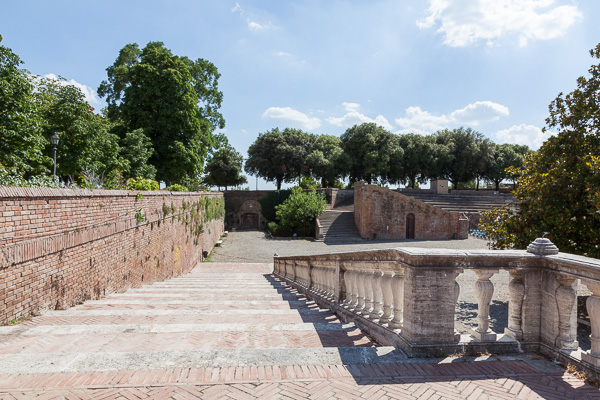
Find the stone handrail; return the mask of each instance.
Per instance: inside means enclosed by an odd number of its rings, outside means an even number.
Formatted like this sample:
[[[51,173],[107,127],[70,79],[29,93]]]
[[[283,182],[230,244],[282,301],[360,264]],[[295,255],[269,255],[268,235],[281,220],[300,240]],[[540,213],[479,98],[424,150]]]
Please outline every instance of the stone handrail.
[[[346,321],[352,320],[383,344],[393,345],[402,349],[410,356],[426,356],[480,351],[512,352],[522,349],[541,352],[554,357],[565,357],[571,360],[573,351],[578,349],[576,309],[577,298],[574,284],[578,278],[592,293],[587,302],[592,329],[590,351],[582,353],[580,363],[600,373],[600,260],[562,253],[546,239],[537,239],[528,250],[477,250],[465,251],[441,249],[400,248],[307,256],[274,257],[274,273],[288,281],[321,305],[330,308]],[[460,290],[456,277],[467,269],[473,269],[477,276],[475,291],[478,304],[477,327],[467,339],[454,331],[455,309]],[[492,332],[489,327],[489,309],[494,287],[489,278],[502,269],[509,271],[509,315],[508,326],[503,333]]]

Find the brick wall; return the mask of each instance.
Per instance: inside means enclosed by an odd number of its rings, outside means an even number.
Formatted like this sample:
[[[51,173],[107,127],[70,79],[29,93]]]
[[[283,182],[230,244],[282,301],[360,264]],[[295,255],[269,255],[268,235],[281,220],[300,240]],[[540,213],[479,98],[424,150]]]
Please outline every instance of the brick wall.
[[[224,201],[221,193],[189,193],[149,192],[0,187],[0,324],[48,309],[63,309],[90,299],[96,299],[105,294],[187,273],[201,259],[203,250],[210,251],[223,232],[223,218],[206,219],[218,214],[214,208]],[[207,209],[207,197],[213,205]]]
[[[364,182],[356,182],[355,187],[354,201],[355,223],[362,238],[391,239],[406,239],[407,214],[414,214],[414,238],[423,240],[432,239],[466,239],[468,235],[468,219],[461,218],[458,213],[445,211],[410,197],[391,190],[374,185],[369,185]]]

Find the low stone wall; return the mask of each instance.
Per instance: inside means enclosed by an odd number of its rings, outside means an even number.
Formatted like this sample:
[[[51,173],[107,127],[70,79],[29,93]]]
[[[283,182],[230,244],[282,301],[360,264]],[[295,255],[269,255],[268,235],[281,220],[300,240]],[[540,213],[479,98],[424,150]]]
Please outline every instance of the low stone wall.
[[[221,193],[187,193],[119,191],[0,187],[0,320],[0,324],[47,309],[63,309],[90,299],[96,299],[105,294],[122,290],[148,282],[158,281],[190,271],[201,260],[203,251],[210,252],[223,232],[223,201]]]
[[[362,238],[383,239],[408,239],[410,219],[412,219],[412,238],[424,240],[437,239],[464,239],[468,238],[469,220],[458,213],[445,211],[418,200],[391,190],[374,185],[369,185],[364,182],[355,183],[354,203],[355,223]]]

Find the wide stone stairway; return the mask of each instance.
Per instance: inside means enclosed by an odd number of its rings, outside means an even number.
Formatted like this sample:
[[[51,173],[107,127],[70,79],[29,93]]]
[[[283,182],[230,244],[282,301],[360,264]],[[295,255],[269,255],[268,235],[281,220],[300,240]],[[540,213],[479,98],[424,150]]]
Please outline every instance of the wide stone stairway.
[[[268,264],[232,264],[204,263],[197,266],[190,274],[118,293],[65,310],[50,311],[16,325],[0,327],[0,399],[56,398],[153,399],[214,399],[289,398],[340,399],[427,398],[435,399],[540,398],[573,399],[598,398],[598,390],[557,369],[545,369],[518,358],[512,359],[489,358],[476,362],[465,358],[409,360],[400,351],[390,347],[380,347],[351,323],[341,323],[330,311],[321,309],[273,275]]]

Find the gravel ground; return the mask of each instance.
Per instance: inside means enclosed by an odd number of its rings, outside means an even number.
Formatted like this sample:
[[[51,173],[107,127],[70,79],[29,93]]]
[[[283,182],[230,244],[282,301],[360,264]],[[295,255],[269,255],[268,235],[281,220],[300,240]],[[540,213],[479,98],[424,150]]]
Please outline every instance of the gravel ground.
[[[262,231],[239,231],[230,233],[223,240],[221,247],[215,247],[211,255],[211,261],[218,262],[273,262],[273,256],[276,252],[280,256],[309,255],[402,247],[441,248],[465,250],[480,249],[488,249],[486,240],[471,238],[464,240],[438,240],[420,241],[416,240],[394,241],[354,241],[346,243],[329,243],[300,239],[272,239]],[[455,327],[457,331],[464,334],[468,333],[477,326],[477,303],[475,292],[476,275],[472,270],[467,270],[458,276],[457,280],[460,286],[460,293],[456,309],[456,318]],[[508,289],[509,275],[507,271],[502,270],[491,278],[494,285],[494,292],[490,306],[491,328],[495,333],[503,333],[508,324]],[[589,333],[580,328],[579,337],[580,345],[584,350],[589,349]]]

